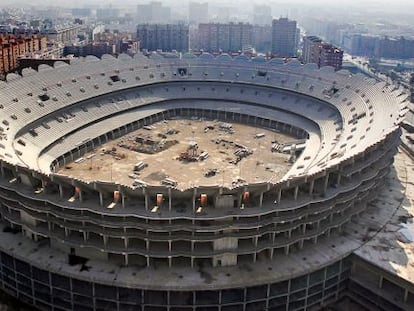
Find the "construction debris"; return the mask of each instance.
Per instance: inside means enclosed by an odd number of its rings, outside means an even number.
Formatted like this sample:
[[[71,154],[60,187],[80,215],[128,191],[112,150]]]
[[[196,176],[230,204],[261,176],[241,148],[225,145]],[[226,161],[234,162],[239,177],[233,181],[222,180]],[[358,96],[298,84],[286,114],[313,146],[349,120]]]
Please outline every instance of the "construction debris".
[[[163,134],[158,134],[158,139],[154,139],[150,136],[137,136],[133,137],[131,135],[120,141],[118,144],[119,147],[123,148],[140,153],[153,154],[161,152],[179,143],[177,140],[166,140],[166,136]]]
[[[176,187],[178,183],[177,182],[177,181],[171,178],[166,178],[162,180],[161,183],[163,185]]]
[[[212,177],[217,175],[219,171],[217,170],[219,169],[213,168],[215,169],[210,169],[205,172],[204,175],[206,177]]]
[[[235,132],[233,128],[232,124],[228,123],[224,123],[224,122],[219,124],[219,129],[224,132],[230,134],[234,134]]]

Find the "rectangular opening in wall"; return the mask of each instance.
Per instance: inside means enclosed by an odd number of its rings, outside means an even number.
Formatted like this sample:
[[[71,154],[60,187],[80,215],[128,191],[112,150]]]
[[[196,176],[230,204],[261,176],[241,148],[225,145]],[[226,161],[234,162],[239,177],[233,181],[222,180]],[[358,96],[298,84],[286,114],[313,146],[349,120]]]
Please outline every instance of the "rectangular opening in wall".
[[[188,72],[187,73],[187,68],[179,68],[178,67],[177,72],[178,75],[184,77],[182,76],[187,76]]]
[[[112,75],[114,76],[110,76],[111,81],[114,82],[119,82],[120,81],[120,77],[117,75]]]

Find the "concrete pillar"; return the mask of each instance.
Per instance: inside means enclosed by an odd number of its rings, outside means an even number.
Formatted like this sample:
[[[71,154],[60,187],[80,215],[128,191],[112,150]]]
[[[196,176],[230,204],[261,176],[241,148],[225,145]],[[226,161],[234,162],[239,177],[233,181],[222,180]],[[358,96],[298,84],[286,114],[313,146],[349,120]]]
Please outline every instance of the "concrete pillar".
[[[288,245],[284,247],[285,254],[286,256],[289,255],[289,245]]]
[[[85,231],[83,231],[83,236],[85,243],[87,240],[87,232]]]
[[[313,244],[316,244],[317,242],[318,237],[316,235],[312,240]]]
[[[303,224],[302,227],[302,233],[305,234],[306,232],[306,224]]]
[[[257,260],[257,254],[255,251],[253,254],[253,262],[255,263]]]
[[[170,240],[168,241],[169,247],[169,253],[171,253],[172,249],[172,241]]]
[[[299,249],[303,249],[304,241],[302,238],[299,242]]]
[[[341,179],[341,175],[342,174],[338,173],[337,180],[336,184],[339,185],[340,185]]]
[[[274,253],[274,248],[271,248],[269,251],[269,255],[270,259],[273,259]]]
[[[46,195],[46,184],[47,184],[45,180],[43,179],[41,179],[41,183],[44,195],[45,193]]]
[[[171,188],[168,188],[169,204],[169,210],[171,213],[172,205],[172,192]]]
[[[65,233],[65,237],[68,237],[69,233],[69,232],[68,228],[65,227],[64,229]]]
[[[172,266],[172,257],[170,256],[168,256],[169,268],[173,267]]]
[[[260,193],[259,206],[262,207],[263,205],[263,200],[264,192],[262,192]]]
[[[0,162],[0,165],[1,175],[3,179],[5,177],[4,166],[3,162]]]
[[[315,180],[313,178],[310,183],[309,190],[309,195],[312,195],[313,193],[314,188],[314,184]]]
[[[294,200],[297,200],[299,188],[299,186],[296,186],[294,189]]]
[[[194,268],[194,257],[191,257],[191,268]]]
[[[256,236],[252,239],[254,239],[254,244],[256,248],[258,245],[258,237]]]
[[[122,208],[125,208],[126,207],[125,202],[125,196],[122,192],[121,194],[121,200]]]
[[[146,256],[147,263],[147,267],[150,267],[150,260],[149,256]]]
[[[329,173],[326,173],[325,179],[324,182],[324,188],[323,192],[326,193],[328,187],[329,177]]]
[[[124,262],[125,266],[128,266],[129,265],[129,261],[128,254],[124,254]]]
[[[149,209],[149,197],[145,188],[144,187],[144,191],[145,205],[145,210],[148,211]]]
[[[281,201],[282,194],[282,190],[280,187],[278,191],[277,203],[280,203]]]
[[[79,201],[82,202],[83,202],[83,198],[82,191],[81,189],[79,192]]]
[[[125,249],[127,249],[129,244],[129,238],[128,237],[124,237],[124,245]]]
[[[106,248],[108,240],[108,236],[104,235],[103,236],[104,245]]]
[[[274,245],[275,244],[275,240],[276,234],[275,232],[272,232],[272,244]]]
[[[100,205],[102,208],[103,204],[103,196],[102,192],[99,192],[99,199]]]
[[[382,289],[383,283],[383,276],[381,275],[380,274],[378,286],[381,290]]]
[[[59,195],[62,200],[63,197],[63,187],[60,183],[59,185]]]
[[[195,214],[196,208],[196,202],[197,192],[197,188],[194,188],[193,191],[193,200],[192,198],[193,204],[193,211]]]
[[[404,294],[404,298],[403,299],[404,303],[406,303],[408,299],[408,295],[409,293],[408,289],[405,289]]]

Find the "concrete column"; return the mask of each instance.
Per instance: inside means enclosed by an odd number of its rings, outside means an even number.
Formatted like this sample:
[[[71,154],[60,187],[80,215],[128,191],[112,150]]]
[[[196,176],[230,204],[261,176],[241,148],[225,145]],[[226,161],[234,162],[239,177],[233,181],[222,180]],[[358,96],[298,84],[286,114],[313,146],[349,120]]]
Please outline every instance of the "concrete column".
[[[104,246],[106,247],[107,246],[108,238],[106,235],[103,235]]]
[[[129,265],[129,261],[128,254],[124,254],[124,263],[127,267]]]
[[[274,248],[271,248],[269,251],[269,255],[270,259],[273,259],[274,253]]]
[[[191,268],[194,268],[194,257],[191,257]]]
[[[150,260],[149,256],[146,256],[147,262],[147,267],[150,267]]]
[[[382,289],[383,283],[383,276],[381,275],[380,274],[378,286],[381,290]]]
[[[68,237],[69,233],[68,227],[67,229],[66,227],[64,228],[65,232],[65,237]]]
[[[257,260],[257,254],[255,251],[253,254],[253,262],[255,263]]]
[[[168,256],[169,268],[173,267],[172,266],[172,257],[170,256]]]
[[[302,238],[299,242],[299,249],[303,249],[304,241]]]
[[[125,208],[125,196],[122,192],[121,195],[122,208]]]
[[[294,200],[297,200],[299,188],[299,186],[296,186],[294,189]]]
[[[146,241],[146,250],[149,251],[149,240],[148,239],[144,240]]]
[[[87,232],[85,231],[83,231],[83,236],[85,243],[87,240]]]
[[[99,199],[100,205],[102,208],[103,204],[103,196],[102,192],[99,192]]]
[[[62,200],[63,197],[63,188],[61,184],[59,184],[59,195]]]
[[[263,200],[264,192],[262,192],[260,193],[259,206],[262,207],[263,205]]]
[[[253,238],[254,240],[254,244],[256,248],[258,245],[258,237],[257,236]]]
[[[129,238],[128,237],[124,237],[124,245],[125,249],[127,249],[129,244]]]
[[[145,205],[145,210],[148,211],[149,209],[149,197],[145,188],[144,187],[144,191]]]
[[[315,180],[313,178],[310,183],[309,190],[309,195],[312,195],[313,193],[314,188],[314,184]]]
[[[405,289],[404,294],[404,298],[403,299],[404,303],[406,303],[408,299],[408,295],[409,293],[408,289]]]
[[[169,210],[171,213],[172,205],[172,192],[171,188],[168,188],[169,204]]]
[[[326,193],[328,187],[329,177],[329,173],[327,173],[325,177],[324,184],[324,191],[322,192]]]
[[[305,234],[306,232],[306,224],[303,224],[302,227],[302,233]]]
[[[193,193],[193,197],[192,202],[193,200],[193,211],[195,214],[196,208],[196,202],[197,192],[197,188],[194,188]]]
[[[169,247],[169,251],[171,254],[172,248],[172,241],[170,240],[168,241]]]
[[[337,179],[337,183],[336,181],[337,185],[340,185],[341,179],[341,175],[342,174],[338,173]]]
[[[272,244],[275,244],[275,240],[276,234],[275,232],[272,232]]]
[[[282,194],[282,190],[283,189],[279,188],[278,193],[277,202],[280,203],[281,201]]]
[[[289,245],[288,245],[284,247],[285,254],[286,256],[289,255]]]
[[[3,179],[5,176],[4,167],[3,162],[0,162],[0,165],[1,175]]]
[[[290,230],[292,229],[288,230],[288,238],[290,239],[292,235],[292,230]]]
[[[47,184],[45,180],[43,179],[41,179],[41,183],[44,195],[45,193],[46,195],[46,184]]]
[[[316,235],[312,240],[313,244],[316,244],[317,242],[318,237]]]
[[[79,201],[82,202],[83,202],[82,190],[80,190],[79,195]]]

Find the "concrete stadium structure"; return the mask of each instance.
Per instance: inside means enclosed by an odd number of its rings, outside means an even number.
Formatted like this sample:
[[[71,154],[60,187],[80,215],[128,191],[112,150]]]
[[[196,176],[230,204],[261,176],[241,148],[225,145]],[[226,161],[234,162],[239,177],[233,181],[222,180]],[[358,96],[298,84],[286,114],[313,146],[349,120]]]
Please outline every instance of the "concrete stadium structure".
[[[336,301],[350,290],[350,274],[366,266],[354,252],[366,242],[363,232],[368,223],[358,221],[383,192],[400,140],[400,125],[407,109],[407,95],[392,85],[328,67],[318,69],[314,64],[302,65],[294,60],[285,64],[280,61],[222,55],[216,58],[209,54],[168,57],[153,54],[148,57],[144,55],[78,59],[71,64],[56,63],[54,68],[40,65],[38,72],[24,69],[22,76],[8,75],[6,83],[0,84],[1,137],[0,148],[1,264],[1,287],[12,295],[43,310],[315,310]],[[72,162],[106,142],[158,121],[178,116],[208,118],[269,128],[306,140],[305,148],[283,179],[227,187],[198,185],[189,189],[151,185],[133,186],[101,181],[88,182],[56,173],[58,169]],[[404,297],[398,302],[387,300],[364,302],[380,308],[408,308],[414,294],[413,284],[403,282]],[[378,224],[385,224],[394,213],[392,207],[375,209]],[[166,199],[156,211],[152,210],[160,193]],[[199,207],[201,195],[208,197],[200,214]]]

